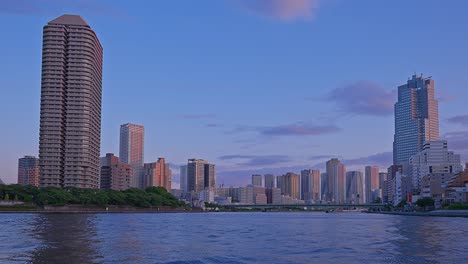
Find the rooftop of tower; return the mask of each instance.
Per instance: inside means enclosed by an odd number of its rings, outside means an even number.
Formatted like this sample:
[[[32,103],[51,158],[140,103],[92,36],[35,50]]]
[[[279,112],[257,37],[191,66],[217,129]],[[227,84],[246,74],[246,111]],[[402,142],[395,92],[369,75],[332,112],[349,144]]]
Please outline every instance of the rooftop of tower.
[[[89,27],[89,26],[85,20],[80,16],[79,15],[65,14],[49,22],[48,24],[53,24],[68,25],[72,25],[85,26]]]

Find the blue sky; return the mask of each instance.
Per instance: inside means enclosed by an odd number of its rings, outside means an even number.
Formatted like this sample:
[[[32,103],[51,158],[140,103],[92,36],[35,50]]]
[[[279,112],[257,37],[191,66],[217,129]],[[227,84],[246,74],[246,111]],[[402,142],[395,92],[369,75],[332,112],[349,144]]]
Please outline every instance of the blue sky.
[[[343,158],[350,169],[361,169],[365,165],[380,165],[383,169],[390,164],[393,136],[393,106],[396,88],[416,72],[433,77],[440,102],[440,121],[441,137],[449,139],[449,148],[468,157],[468,110],[466,106],[468,61],[467,1],[452,1],[292,0],[116,1],[0,0],[0,31],[3,37],[0,43],[0,105],[1,119],[0,178],[10,183],[16,181],[17,159],[24,155],[37,155],[39,118],[42,27],[49,21],[65,13],[80,14],[96,32],[104,48],[102,131],[101,153],[118,153],[119,125],[128,122],[143,124],[146,130],[145,161],[151,162],[162,156],[175,165],[183,164],[189,157],[203,158],[217,164],[219,183],[237,185],[247,183],[252,172],[269,172],[280,173],[318,166],[331,156]]]

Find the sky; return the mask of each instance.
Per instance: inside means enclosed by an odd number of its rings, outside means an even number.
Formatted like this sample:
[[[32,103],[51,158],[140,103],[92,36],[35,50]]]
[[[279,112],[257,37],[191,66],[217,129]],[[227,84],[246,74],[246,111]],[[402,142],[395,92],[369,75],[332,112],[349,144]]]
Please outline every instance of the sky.
[[[365,165],[379,165],[383,171],[391,164],[394,127],[393,105],[396,100],[396,89],[415,73],[433,77],[439,105],[441,138],[449,140],[449,149],[461,154],[464,161],[468,160],[468,79],[468,33],[467,1],[398,0],[390,1],[358,0],[174,0],[170,1],[16,0],[0,0],[0,90],[0,122],[0,178],[9,183],[16,183],[18,158],[27,155],[38,155],[42,28],[48,22],[63,14],[80,14],[97,34],[104,49],[101,153],[118,153],[119,126],[127,122],[145,125],[145,162],[154,162],[160,156],[172,163],[175,185],[179,181],[177,167],[191,158],[201,158],[217,165],[218,184],[238,186],[249,183],[251,173],[271,173],[277,174],[309,168],[322,168],[325,161],[331,157],[341,158],[349,170],[363,170]]]

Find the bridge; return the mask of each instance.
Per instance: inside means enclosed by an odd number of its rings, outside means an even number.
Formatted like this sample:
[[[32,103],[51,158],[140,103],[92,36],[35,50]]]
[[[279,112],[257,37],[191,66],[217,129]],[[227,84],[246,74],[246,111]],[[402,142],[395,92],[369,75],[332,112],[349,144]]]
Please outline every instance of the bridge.
[[[386,206],[383,204],[231,204],[227,205],[219,206],[228,209],[260,209],[264,210],[285,209],[290,209],[313,210],[320,210],[329,211],[341,209],[345,210],[360,209],[370,209],[379,210],[384,208]]]

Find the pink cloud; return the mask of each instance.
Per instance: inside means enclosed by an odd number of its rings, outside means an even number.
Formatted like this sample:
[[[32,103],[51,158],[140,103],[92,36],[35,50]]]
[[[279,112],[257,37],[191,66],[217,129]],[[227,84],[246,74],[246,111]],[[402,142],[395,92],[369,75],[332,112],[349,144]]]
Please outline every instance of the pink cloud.
[[[300,19],[308,20],[313,18],[315,11],[318,7],[319,0],[235,0],[241,7],[250,12],[255,14],[285,21],[289,21],[293,20]]]

